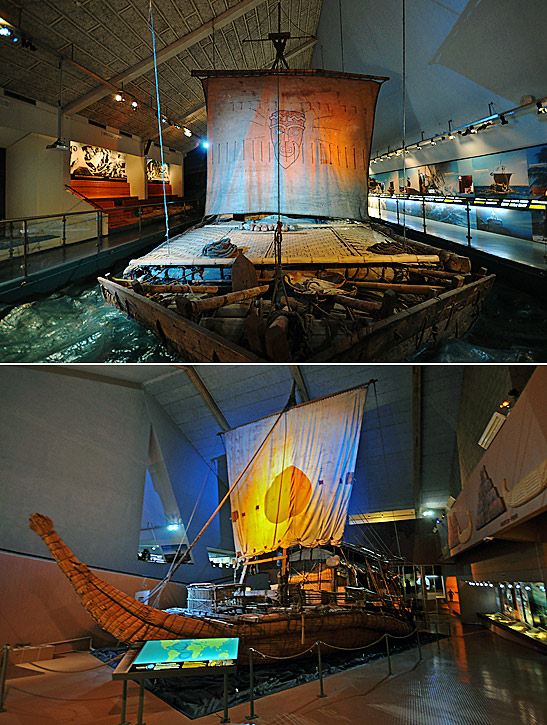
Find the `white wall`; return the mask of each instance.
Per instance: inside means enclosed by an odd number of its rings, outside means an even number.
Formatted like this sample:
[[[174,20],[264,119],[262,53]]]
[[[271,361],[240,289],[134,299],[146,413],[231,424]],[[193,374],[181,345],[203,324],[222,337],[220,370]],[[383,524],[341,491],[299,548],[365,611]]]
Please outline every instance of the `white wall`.
[[[54,138],[33,133],[29,133],[21,139],[9,146],[6,151],[6,218],[13,218],[54,214],[79,211],[94,211],[93,207],[65,189],[65,185],[70,184],[69,167],[69,152],[55,149],[46,149],[47,145],[53,142]]]
[[[547,96],[546,68],[547,64],[547,18],[545,0],[442,0],[421,0],[414,2],[406,0],[406,143],[419,142],[423,129],[426,139],[447,129],[450,118],[456,128],[489,115],[489,103],[493,102],[495,113],[518,106],[522,95]],[[342,0],[342,25],[345,71],[391,77],[380,89],[372,146],[373,154],[402,145],[402,0]],[[312,66],[335,70],[342,70],[338,1],[323,2]],[[496,143],[496,150],[522,147],[546,142],[547,126],[537,121],[531,123],[513,123],[500,129],[499,140],[494,141],[491,132],[484,134],[486,144]],[[463,140],[461,151],[469,156],[482,152],[469,151],[468,141]],[[443,160],[434,154],[430,158],[420,157],[420,164]]]
[[[126,166],[127,180],[130,185],[131,196],[136,196],[140,199],[146,199],[145,172],[145,158],[128,154],[126,156]]]
[[[0,95],[0,143],[6,146],[6,218],[12,218],[91,210],[94,208],[64,189],[64,185],[70,183],[68,151],[46,150],[46,146],[56,140],[58,131],[57,109],[39,101],[34,105]],[[63,139],[76,141],[126,153],[128,176],[132,195],[145,199],[145,171],[142,140],[136,136],[130,138],[120,135],[117,129],[109,127],[105,129],[89,124],[85,118],[77,115],[63,118],[61,135]],[[172,166],[177,193],[182,193],[182,154],[164,147],[164,161]],[[159,158],[159,149],[154,145],[151,149],[151,155]]]

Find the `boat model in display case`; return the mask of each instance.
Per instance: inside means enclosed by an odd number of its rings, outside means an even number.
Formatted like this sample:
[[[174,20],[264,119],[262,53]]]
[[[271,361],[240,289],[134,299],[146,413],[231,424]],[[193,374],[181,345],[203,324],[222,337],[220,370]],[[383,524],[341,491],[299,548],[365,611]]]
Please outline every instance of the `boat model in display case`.
[[[492,287],[494,276],[472,273],[469,259],[407,238],[369,220],[367,182],[374,111],[379,88],[387,78],[329,71],[276,69],[265,71],[201,71],[193,73],[201,78],[207,100],[209,148],[205,221],[129,264],[121,278],[99,278],[103,299],[155,333],[178,360],[197,362],[304,362],[401,361],[430,343],[464,335],[480,313],[483,300]]]

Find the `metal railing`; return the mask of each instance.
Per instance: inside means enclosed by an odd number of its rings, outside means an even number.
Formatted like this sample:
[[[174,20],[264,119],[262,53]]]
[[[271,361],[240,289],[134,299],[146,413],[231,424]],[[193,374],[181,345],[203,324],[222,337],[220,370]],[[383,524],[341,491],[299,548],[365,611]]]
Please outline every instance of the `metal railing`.
[[[97,254],[105,247],[105,237],[109,236],[108,247],[119,246],[115,235],[124,232],[134,232],[134,239],[123,239],[124,242],[135,240],[150,232],[150,228],[154,225],[160,228],[164,217],[163,204],[149,201],[128,206],[48,215],[0,220],[0,269],[3,279],[25,278],[36,269],[45,269],[62,263],[67,258],[67,248],[71,249],[70,258],[87,257]],[[167,203],[170,227],[201,217],[203,204],[197,200],[180,200]],[[57,253],[45,254],[53,250]]]
[[[547,267],[547,202],[540,200],[440,197],[428,195],[381,195],[369,194],[369,215],[380,220],[398,224],[412,230],[439,237],[505,258],[541,268]],[[525,221],[522,212],[528,212],[529,218]]]

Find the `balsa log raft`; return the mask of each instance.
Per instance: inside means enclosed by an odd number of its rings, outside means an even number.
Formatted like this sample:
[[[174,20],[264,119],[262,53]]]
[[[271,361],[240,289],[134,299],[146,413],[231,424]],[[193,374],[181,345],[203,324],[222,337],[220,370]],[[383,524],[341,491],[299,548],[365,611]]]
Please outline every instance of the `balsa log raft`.
[[[101,627],[119,640],[131,644],[142,640],[220,637],[240,637],[240,642],[238,663],[245,664],[248,660],[248,653],[250,646],[262,654],[278,657],[294,656],[309,649],[317,640],[340,647],[359,647],[371,643],[386,633],[401,636],[411,633],[412,627],[408,621],[389,615],[369,613],[358,608],[328,607],[306,608],[302,611],[288,610],[259,615],[245,614],[214,618],[170,614],[141,603],[100,579],[84,564],[79,561],[54,530],[52,519],[37,513],[30,516],[30,528],[41,537],[80,598],[86,610]]]

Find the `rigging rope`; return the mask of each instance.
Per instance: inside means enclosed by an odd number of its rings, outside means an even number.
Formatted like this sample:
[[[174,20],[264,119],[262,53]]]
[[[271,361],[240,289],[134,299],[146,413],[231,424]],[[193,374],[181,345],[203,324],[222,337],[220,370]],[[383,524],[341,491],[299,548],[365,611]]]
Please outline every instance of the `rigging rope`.
[[[162,172],[163,196],[164,210],[166,229],[167,253],[170,254],[169,237],[169,226],[167,204],[166,198],[165,175],[165,171],[163,149],[163,141],[161,125],[161,114],[159,90],[157,62],[156,46],[153,13],[152,4],[152,0],[149,1],[149,11],[148,26],[152,32],[154,66],[157,109],[158,124],[160,147],[161,166]]]

